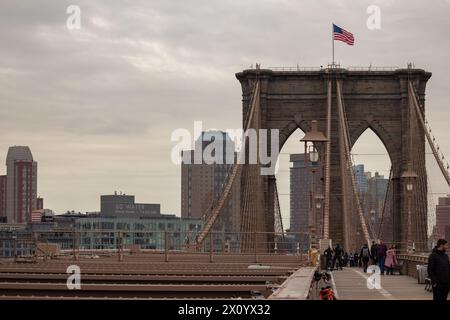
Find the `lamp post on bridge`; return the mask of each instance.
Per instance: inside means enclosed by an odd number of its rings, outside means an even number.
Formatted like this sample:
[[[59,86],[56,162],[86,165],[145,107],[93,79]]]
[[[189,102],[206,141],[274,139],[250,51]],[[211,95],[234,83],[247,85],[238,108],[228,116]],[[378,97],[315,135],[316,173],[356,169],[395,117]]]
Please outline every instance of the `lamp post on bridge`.
[[[311,120],[311,131],[306,132],[304,137],[299,141],[304,142],[304,158],[305,168],[307,168],[309,164],[309,161],[311,161],[311,174],[312,178],[309,202],[309,223],[310,245],[310,249],[317,249],[316,236],[316,225],[317,221],[316,216],[316,208],[320,209],[321,205],[321,201],[317,202],[315,194],[315,176],[316,168],[312,167],[312,163],[319,163],[319,154],[317,150],[321,144],[327,142],[328,140],[323,133],[318,131],[318,124],[317,120]],[[313,143],[309,147],[309,153],[308,150],[308,143]]]
[[[315,206],[319,213],[322,218],[321,223],[322,221],[321,227],[322,225],[322,228],[319,228],[319,234],[321,234],[323,233],[323,210],[320,210],[323,208],[323,204],[324,198],[325,198],[323,194],[320,194],[315,196]],[[318,217],[318,214],[316,210],[314,217],[315,219],[314,223],[316,227],[316,232],[319,225],[317,215]]]
[[[403,172],[401,177],[404,181],[405,190],[407,198],[407,207],[408,212],[407,217],[407,251],[408,253],[412,252],[413,248],[412,229],[412,216],[411,209],[412,211],[411,201],[414,189],[414,186],[417,178],[417,174],[412,170],[412,166],[410,162],[409,162],[407,167],[407,171]]]

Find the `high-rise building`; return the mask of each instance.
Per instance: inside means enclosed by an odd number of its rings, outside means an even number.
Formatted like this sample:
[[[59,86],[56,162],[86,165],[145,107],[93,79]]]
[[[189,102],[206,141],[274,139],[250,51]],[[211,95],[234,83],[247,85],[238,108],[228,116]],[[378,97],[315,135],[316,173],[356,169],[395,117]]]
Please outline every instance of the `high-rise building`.
[[[354,173],[356,180],[359,192],[363,193],[367,192],[368,186],[368,176],[366,172],[364,171],[365,169],[363,164],[359,164],[354,166],[353,167]],[[370,173],[369,176],[370,178]]]
[[[7,171],[6,194],[6,214],[8,223],[31,223],[31,212],[37,208],[37,162],[34,162],[30,148],[26,146],[14,146],[9,148],[6,161]]]
[[[304,154],[290,154],[290,160],[293,164],[290,170],[290,232],[299,233],[297,239],[300,243],[300,249],[304,251],[309,248],[309,222],[310,200],[312,188],[312,170],[315,169],[314,179],[315,191],[317,195],[322,193],[322,172],[320,172],[318,163],[308,161],[308,166],[305,165],[305,159]],[[320,225],[321,221],[320,216],[320,212],[316,211],[318,222],[316,233],[319,234],[321,229]]]
[[[42,197],[38,197],[37,199],[36,210],[40,210],[44,209],[44,199]]]
[[[440,237],[443,238],[447,236],[446,228],[450,228],[450,195],[445,196],[447,197],[439,197],[438,201],[438,205],[436,205],[436,222],[437,232]]]
[[[392,241],[392,221],[390,203],[391,199],[386,198],[386,193],[388,189],[389,180],[377,172],[373,176],[371,172],[365,172],[363,163],[353,167],[359,193],[359,195],[363,211],[367,220],[370,224],[369,226],[373,233],[373,236],[378,236],[378,232],[381,223],[381,232],[380,236],[386,241]],[[385,204],[385,200],[387,200],[386,206]]]
[[[7,176],[5,175],[1,175],[0,178],[0,222],[5,221],[6,221],[6,186]]]
[[[380,237],[389,242],[393,240],[392,219],[392,203],[393,199],[386,196],[388,191],[389,179],[387,179],[382,175],[375,171],[375,174],[368,179],[368,188],[364,200],[363,208],[365,208],[365,212],[368,213],[375,231],[378,235],[378,230],[381,224]]]
[[[232,166],[236,158],[235,145],[227,133],[218,131],[203,132],[195,144],[195,150],[183,151],[182,158],[183,160],[181,168],[181,214],[182,218],[202,218],[203,215],[210,213],[211,208],[221,195]],[[240,210],[240,183],[234,183],[231,193],[215,225],[215,230],[222,230],[226,232],[239,232],[240,224],[239,218]],[[201,157],[203,154],[214,158],[219,161],[213,163],[209,159]]]
[[[375,214],[377,219],[380,219],[382,215],[385,198],[389,180],[384,178],[385,177],[377,172],[375,172],[374,176],[370,176],[367,181],[367,189],[365,197],[365,206],[368,212]]]

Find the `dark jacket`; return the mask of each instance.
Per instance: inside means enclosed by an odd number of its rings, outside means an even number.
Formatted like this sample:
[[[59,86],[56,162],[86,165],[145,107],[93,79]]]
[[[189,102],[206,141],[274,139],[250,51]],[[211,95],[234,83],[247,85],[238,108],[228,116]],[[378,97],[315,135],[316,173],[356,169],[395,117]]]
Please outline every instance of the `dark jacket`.
[[[330,248],[328,248],[328,249],[324,251],[325,256],[329,259],[332,259],[333,254],[333,250]]]
[[[370,250],[367,245],[364,245],[361,249],[360,254],[359,256],[363,259],[369,259],[371,255]]]
[[[443,251],[437,250],[437,248],[434,248],[428,259],[428,275],[431,280],[433,284],[435,283],[447,285],[450,285],[450,264],[448,255]]]
[[[371,257],[372,259],[376,259],[377,257],[377,250],[378,244],[375,244],[371,246]]]
[[[383,242],[383,244],[379,244],[377,247],[376,252],[377,252],[376,257],[379,259],[383,258],[381,257],[386,257],[387,247]]]
[[[341,257],[342,255],[342,248],[340,246],[336,246],[334,250],[335,256],[336,257]]]

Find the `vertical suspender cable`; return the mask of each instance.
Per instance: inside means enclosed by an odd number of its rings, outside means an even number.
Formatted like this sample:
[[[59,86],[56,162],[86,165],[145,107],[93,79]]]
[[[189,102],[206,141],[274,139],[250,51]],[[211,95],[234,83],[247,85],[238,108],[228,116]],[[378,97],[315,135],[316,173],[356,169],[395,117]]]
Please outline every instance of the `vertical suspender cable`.
[[[331,76],[328,80],[327,91],[327,124],[326,131],[328,141],[326,143],[326,150],[325,155],[326,153],[325,170],[325,197],[324,201],[323,234],[323,239],[329,239],[329,223],[330,193],[330,164],[331,142],[331,117],[332,95],[332,80]]]
[[[337,83],[337,90],[338,106],[340,125],[342,127],[343,139],[343,144],[345,155],[346,161],[345,165],[348,173],[350,177],[351,186],[353,190],[353,194],[356,202],[356,206],[358,213],[364,237],[370,248],[370,238],[364,216],[362,210],[356,185],[355,177],[352,171],[352,165],[350,155],[349,141],[348,128],[348,124],[345,118],[345,112],[343,104],[343,96],[341,88],[341,84],[339,80]],[[341,166],[343,165],[341,162]]]

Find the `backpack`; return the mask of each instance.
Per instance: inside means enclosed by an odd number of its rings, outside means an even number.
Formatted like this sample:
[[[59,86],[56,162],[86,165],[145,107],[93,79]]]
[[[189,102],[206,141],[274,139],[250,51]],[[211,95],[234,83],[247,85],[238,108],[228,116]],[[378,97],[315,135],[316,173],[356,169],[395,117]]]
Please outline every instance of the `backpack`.
[[[370,257],[370,256],[369,248],[368,247],[364,247],[362,250],[362,257],[366,258]]]

